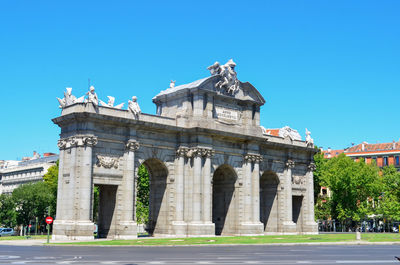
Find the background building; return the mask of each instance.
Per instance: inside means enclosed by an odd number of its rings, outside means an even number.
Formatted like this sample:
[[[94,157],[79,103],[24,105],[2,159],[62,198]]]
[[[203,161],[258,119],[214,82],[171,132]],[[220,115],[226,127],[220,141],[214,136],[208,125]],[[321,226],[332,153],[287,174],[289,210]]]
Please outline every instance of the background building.
[[[33,157],[26,157],[21,160],[23,161],[4,160],[0,161],[0,194],[4,193],[9,194],[16,188],[20,185],[30,182],[35,182],[43,180],[43,176],[47,173],[48,168],[55,164],[59,157],[57,154],[51,153],[44,153],[42,158],[38,153],[34,152]]]
[[[375,161],[378,167],[382,167],[391,165],[395,166],[400,171],[400,142],[394,142],[388,143],[382,143],[370,144],[366,142],[344,149],[338,150],[333,150],[329,149],[324,151],[324,157],[329,159],[330,158],[337,156],[342,153],[358,161],[361,158],[365,159],[366,162],[370,164],[373,159]]]

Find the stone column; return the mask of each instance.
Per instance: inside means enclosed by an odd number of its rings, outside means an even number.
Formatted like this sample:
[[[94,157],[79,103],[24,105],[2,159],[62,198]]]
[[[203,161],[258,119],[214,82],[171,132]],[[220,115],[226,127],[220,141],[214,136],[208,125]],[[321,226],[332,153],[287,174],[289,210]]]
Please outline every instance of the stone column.
[[[285,175],[284,192],[284,208],[285,214],[284,212],[283,231],[285,233],[295,233],[296,231],[296,225],[293,221],[293,214],[292,199],[293,201],[292,194],[292,169],[293,169],[295,165],[294,161],[290,160],[287,160],[286,165]]]
[[[136,140],[132,139],[126,143],[126,147],[124,155],[124,164],[122,184],[119,188],[122,189],[122,197],[123,199],[121,213],[121,217],[118,230],[116,234],[116,238],[121,239],[132,239],[137,238],[137,224],[135,220],[135,157],[135,153],[140,147],[139,143]]]
[[[206,149],[202,152],[205,158],[203,174],[203,187],[202,191],[203,199],[202,208],[203,218],[203,222],[206,223],[211,224],[212,222],[212,200],[211,173],[211,158],[214,154],[214,151],[211,149]]]
[[[261,159],[261,156],[256,154],[248,154],[244,156],[244,209],[243,207],[244,215],[244,219],[241,224],[239,228],[239,233],[243,235],[257,235],[263,233],[263,225],[260,221],[259,212],[259,195],[259,163]]]
[[[193,200],[192,217],[192,221],[193,223],[197,223],[201,222],[201,188],[202,180],[201,176],[202,170],[202,155],[200,150],[196,149],[193,154],[194,160],[193,165],[194,163],[194,169],[193,176],[194,174],[193,193]]]
[[[252,214],[252,197],[251,199],[252,191],[252,163],[253,157],[250,155],[246,155],[244,158],[245,163],[244,166],[244,218],[243,222],[246,223],[250,223],[253,221]]]
[[[87,221],[91,222],[90,220],[92,208],[91,206],[92,200],[91,201],[92,195],[92,159],[93,161],[92,153],[92,149],[97,143],[97,137],[93,136],[85,136],[81,138],[82,142],[77,144],[81,149],[81,158],[80,173],[79,180],[80,178],[79,189],[79,212],[78,216],[81,221]]]
[[[303,232],[313,234],[318,233],[318,226],[316,222],[315,223],[314,208],[314,188],[313,171],[315,171],[316,167],[314,163],[310,163],[308,167],[308,170],[306,176],[306,187],[305,202],[306,208],[303,214],[305,222],[303,225]]]
[[[67,143],[67,139],[60,139],[58,142],[58,146],[60,151],[59,158],[59,164],[58,181],[57,206],[56,213],[56,217],[59,221],[64,219],[64,204],[63,206],[65,196],[63,186],[64,179],[63,178],[63,173],[65,154],[64,156]]]
[[[68,158],[68,167],[65,167],[66,157],[66,151],[60,152],[60,162],[61,168],[59,181],[61,181],[61,185],[58,190],[58,197],[57,199],[60,204],[57,210],[60,214],[54,224],[53,231],[53,239],[58,240],[94,240],[93,231],[94,225],[91,219],[92,207],[92,172],[93,148],[97,143],[97,137],[90,135],[78,135],[69,137],[66,142],[60,141],[59,144],[62,148],[67,148],[69,153]]]
[[[215,234],[215,225],[211,221],[211,178],[210,174],[211,170],[211,163],[210,158],[212,154],[211,150],[207,148],[202,148],[196,147],[188,151],[187,156],[193,158],[193,182],[191,184],[193,188],[192,201],[192,216],[191,221],[188,225],[187,235],[200,236],[209,236]],[[204,167],[202,165],[203,156],[205,156]],[[188,176],[184,176],[188,179]]]
[[[184,188],[185,182],[184,175],[185,157],[189,148],[183,147],[179,147],[176,153],[176,164],[175,185],[176,189],[175,204],[175,219],[173,222],[173,228],[176,235],[186,235],[186,222],[184,222]]]
[[[253,212],[252,211],[253,220],[251,220],[255,223],[260,223],[260,177],[259,164],[263,157],[259,156],[255,156],[254,159],[254,168],[252,174],[252,206]]]

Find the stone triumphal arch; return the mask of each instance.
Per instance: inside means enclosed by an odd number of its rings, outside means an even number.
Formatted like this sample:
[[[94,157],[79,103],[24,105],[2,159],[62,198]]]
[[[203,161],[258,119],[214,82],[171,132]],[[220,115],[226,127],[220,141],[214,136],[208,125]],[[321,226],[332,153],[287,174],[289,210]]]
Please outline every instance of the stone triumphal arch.
[[[153,235],[168,236],[254,235],[273,233],[317,233],[317,226],[314,220],[313,195],[313,142],[308,131],[306,141],[302,141],[297,131],[286,127],[274,132],[260,126],[260,107],[266,102],[261,94],[248,82],[241,82],[236,78],[235,63],[231,60],[223,65],[216,63],[209,67],[211,76],[183,85],[175,86],[175,82],[171,82],[170,87],[152,98],[157,107],[157,115],[141,113],[136,96],[129,101],[127,109],[123,109],[123,104],[114,105],[115,98],[109,97],[108,103],[101,101],[92,86],[85,97],[76,98],[68,87],[63,99],[58,99],[62,110],[61,116],[52,120],[62,129],[58,144],[60,151],[57,208],[53,234],[54,239],[93,239],[93,228],[94,186],[98,186],[100,191],[98,223],[99,235],[104,237],[128,239],[137,237],[137,226],[135,214],[136,183],[138,167],[142,164],[147,168],[150,176],[150,209],[148,229]]]

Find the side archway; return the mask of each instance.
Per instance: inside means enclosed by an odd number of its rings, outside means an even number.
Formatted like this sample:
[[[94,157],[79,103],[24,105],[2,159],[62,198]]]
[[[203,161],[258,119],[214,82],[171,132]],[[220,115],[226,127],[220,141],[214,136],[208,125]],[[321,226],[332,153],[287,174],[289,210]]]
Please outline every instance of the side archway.
[[[235,185],[237,178],[237,174],[231,166],[225,164],[218,167],[215,171],[213,175],[213,192],[212,215],[212,221],[215,225],[215,235],[232,235],[236,234],[237,226],[237,197],[235,189]]]
[[[146,160],[142,163],[148,171],[149,177],[149,213],[147,226],[147,230],[150,235],[159,234],[168,234],[168,229],[169,225],[168,220],[168,199],[167,182],[168,172],[167,167],[159,159],[151,158]]]
[[[261,221],[264,225],[264,232],[278,232],[279,217],[278,206],[278,199],[279,201],[278,193],[279,179],[275,172],[267,171],[263,173],[260,179],[260,217]]]

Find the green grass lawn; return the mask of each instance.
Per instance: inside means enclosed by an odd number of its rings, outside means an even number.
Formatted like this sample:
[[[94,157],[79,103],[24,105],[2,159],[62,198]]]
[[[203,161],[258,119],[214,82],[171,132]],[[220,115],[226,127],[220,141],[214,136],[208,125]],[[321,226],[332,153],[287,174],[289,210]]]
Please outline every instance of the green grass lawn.
[[[4,237],[0,237],[0,241],[3,240],[23,240],[28,238],[25,236],[6,236]],[[29,238],[30,239],[46,239],[47,235],[40,235],[34,236],[34,235]]]
[[[317,235],[286,235],[264,236],[252,236],[230,237],[202,237],[196,238],[192,237],[186,238],[141,238],[134,240],[111,240],[105,241],[103,240],[87,242],[61,243],[59,244],[80,245],[130,245],[143,246],[166,245],[202,245],[225,244],[258,244],[281,243],[300,243],[323,242],[347,242],[356,240],[355,234],[321,234]],[[362,240],[368,242],[400,242],[400,234],[389,233],[371,234],[362,234]]]

